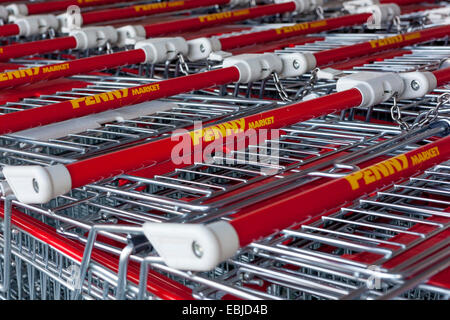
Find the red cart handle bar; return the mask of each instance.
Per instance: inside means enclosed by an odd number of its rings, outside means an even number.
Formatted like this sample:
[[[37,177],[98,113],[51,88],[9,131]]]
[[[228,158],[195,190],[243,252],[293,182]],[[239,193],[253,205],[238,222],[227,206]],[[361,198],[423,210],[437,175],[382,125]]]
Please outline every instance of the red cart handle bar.
[[[145,50],[141,49],[132,50],[74,60],[57,64],[18,70],[0,73],[0,89],[49,80],[126,65],[142,63],[146,61],[146,57]],[[444,37],[450,35],[450,25],[429,28],[421,31],[407,33],[396,36],[384,38],[338,48],[311,53],[314,59],[304,59],[310,63],[305,68],[304,73],[317,66],[321,66],[329,64],[333,62],[344,60],[379,52],[381,50],[387,50],[415,44]],[[347,19],[352,16],[346,16],[344,17],[322,20],[315,22],[303,23],[311,27],[295,31],[296,35],[318,32],[329,28],[332,29],[347,25]],[[228,50],[236,46],[245,45],[254,43],[254,39],[258,39],[260,43],[265,42],[266,40],[261,37],[261,31],[244,35],[248,42],[244,42],[240,35],[233,37],[225,38]],[[278,38],[290,38],[291,34],[289,32],[277,34]],[[269,30],[272,33],[282,32],[285,27],[277,29]],[[273,40],[271,35],[267,41]],[[354,22],[353,18],[350,23]]]
[[[38,166],[4,166],[3,172],[11,188],[19,201],[27,203],[44,203],[75,188],[159,163],[171,158],[172,152],[181,139],[193,152],[182,155],[189,164],[196,159],[195,154],[203,154],[203,150],[211,145],[218,147],[222,145],[222,139],[233,137],[244,142],[242,149],[249,140],[244,138],[258,133],[253,129],[278,129],[292,124],[335,112],[362,105],[367,99],[364,89],[357,87],[314,99],[285,106],[200,129],[196,129],[177,136],[179,138],[163,137],[143,144],[65,165],[57,165],[45,168]],[[109,95],[105,93],[9,114],[8,121],[0,122],[0,129],[9,124],[9,127],[20,128],[24,122],[32,122],[36,125],[49,123],[48,114],[55,115],[57,121],[65,120],[67,114],[80,116],[90,113],[142,102],[181,93],[180,86],[185,91],[208,87],[213,83],[218,84],[239,79],[240,73],[238,67],[233,66],[222,69],[184,77],[177,78],[132,88],[118,90]],[[450,68],[446,68],[438,72],[426,74],[427,78],[434,77],[435,86],[444,84],[450,72]],[[390,76],[391,81],[399,81],[396,76]],[[37,190],[34,184],[43,184]],[[372,101],[376,104],[385,100]],[[430,85],[428,91],[435,89]],[[190,85],[187,90],[186,83]]]

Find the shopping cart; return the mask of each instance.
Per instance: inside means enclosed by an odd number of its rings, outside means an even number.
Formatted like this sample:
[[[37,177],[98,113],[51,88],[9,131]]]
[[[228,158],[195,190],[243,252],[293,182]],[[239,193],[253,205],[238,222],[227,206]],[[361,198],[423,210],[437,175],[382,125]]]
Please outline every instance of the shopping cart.
[[[425,176],[431,181],[425,185],[427,194],[437,194],[437,199],[422,198],[417,193],[428,179],[412,178],[409,186],[395,185],[396,190],[403,188],[413,193],[413,200],[427,199],[434,207],[410,204],[411,197],[399,195],[395,192],[383,191],[375,196],[359,202],[364,210],[355,203],[355,209],[347,206],[339,212],[322,216],[322,221],[302,224],[300,228],[289,229],[244,248],[239,255],[209,273],[192,274],[172,269],[157,263],[158,257],[142,256],[153,268],[191,288],[195,288],[193,295],[198,298],[220,298],[227,294],[247,298],[338,298],[360,290],[371,276],[378,275],[385,291],[387,287],[401,288],[414,282],[405,282],[394,272],[381,271],[367,267],[387,263],[398,255],[445,231],[445,221],[424,219],[433,213],[443,218],[442,207],[447,202],[438,196],[446,192],[439,187],[445,183],[445,174],[433,173],[446,169],[445,164],[425,173],[438,176],[438,180]],[[199,217],[196,213],[189,214],[189,207],[198,207],[202,199],[207,200],[217,194],[225,195],[248,185],[268,182],[274,178],[262,176],[258,165],[199,165],[157,176],[152,179],[125,174],[115,181],[90,186],[84,190],[75,190],[67,197],[56,199],[52,205],[41,207],[14,204],[29,215],[21,215],[32,221],[31,215],[46,222],[41,228],[55,224],[59,234],[85,242],[85,234],[76,229],[104,229],[115,234],[108,239],[99,237],[95,247],[121,256],[132,253],[134,246],[143,246],[138,242],[125,246],[113,241],[126,240],[120,235],[127,231],[131,234],[140,234],[139,225],[146,221],[188,221]],[[295,126],[290,130],[300,141],[303,136],[311,144],[320,142],[327,152],[333,154],[340,150],[330,150],[329,145],[341,145],[341,151],[353,145],[362,146],[362,141],[374,141],[374,137],[384,133],[385,137],[398,135],[400,131],[381,125],[355,124],[331,119],[327,121],[313,121]],[[144,292],[133,289],[133,285],[109,280],[110,295],[125,298],[125,292],[132,297],[144,297]],[[65,287],[74,274],[60,271],[59,277],[50,273],[48,278],[42,275],[42,268],[37,283],[58,281]],[[95,248],[90,263],[86,298],[95,294],[90,292],[97,268],[101,269],[103,274],[107,272],[96,264]],[[300,159],[292,159],[296,151],[290,142],[282,154],[283,159],[290,157],[291,167],[299,168]],[[78,245],[78,260],[65,259],[66,265],[58,270],[77,272],[81,253]],[[449,294],[440,284],[435,288],[430,284],[423,291],[441,298]],[[365,264],[351,258],[350,253],[363,256],[365,251],[373,260]],[[403,245],[398,235],[419,236],[412,244]],[[119,227],[116,234],[110,223],[116,220],[125,221],[128,227]],[[304,158],[307,153],[317,153],[316,158],[322,158],[317,145],[302,152]],[[45,260],[45,250],[35,249],[43,254],[30,260],[37,264],[40,258]],[[391,244],[396,250],[380,248],[379,244]],[[414,225],[430,227],[419,232],[414,231]],[[415,211],[412,217],[400,215],[403,211]],[[40,297],[53,298],[48,291]],[[293,272],[292,265],[304,268]],[[61,239],[66,248],[70,240]],[[328,238],[318,228],[327,230]],[[96,297],[108,298],[104,290],[101,296]],[[368,204],[372,209],[364,215]],[[23,232],[13,231],[13,244],[15,235]],[[295,291],[300,291],[303,296],[297,297]],[[330,221],[340,225],[336,229]],[[128,259],[140,261],[132,255]],[[394,201],[396,195],[403,201]],[[186,287],[184,298],[190,292]],[[119,283],[123,288],[114,290]],[[373,216],[381,220],[378,225]],[[142,272],[139,283],[143,285]],[[390,197],[388,201],[377,199]],[[162,204],[160,194],[166,201]],[[342,220],[349,222],[342,226]],[[283,269],[284,264],[292,266]],[[376,201],[383,203],[377,207]],[[392,219],[388,223],[382,219]],[[150,185],[154,191],[149,193]],[[387,214],[383,208],[390,209]],[[55,253],[54,258],[61,256]]]
[[[260,175],[260,165],[256,164],[251,168],[247,165],[243,168],[237,163],[235,170],[231,165],[226,166],[227,172],[220,172],[225,170],[223,165],[208,165],[205,172],[205,164],[200,164],[193,167],[175,171],[167,175],[156,176],[151,180],[128,175],[120,177],[119,182],[109,182],[104,185],[93,185],[84,190],[73,190],[76,196],[64,197],[55,201],[53,210],[42,209],[27,205],[24,208],[27,213],[41,219],[44,214],[46,223],[58,225],[58,222],[50,222],[55,218],[68,224],[63,228],[57,228],[60,233],[78,240],[85,235],[81,236],[75,232],[76,227],[80,227],[80,221],[74,222],[69,217],[79,217],[80,212],[90,221],[95,220],[93,211],[101,210],[105,215],[102,219],[112,215],[112,221],[118,217],[128,223],[133,222],[138,224],[147,221],[166,221],[184,219],[192,202],[192,197],[197,193],[197,199],[203,198],[208,200],[213,192],[221,194],[228,189],[225,183],[229,181],[231,191],[249,185],[273,178]],[[307,163],[313,163],[328,154],[338,154],[340,150],[345,150],[352,146],[362,146],[364,140],[368,144],[383,135],[388,139],[400,134],[399,130],[392,126],[368,124],[364,128],[364,123],[358,124],[351,122],[340,122],[332,117],[330,122],[313,121],[309,124],[303,123],[290,129],[291,135],[296,135],[301,141],[303,131],[308,143],[300,143],[300,150],[295,150],[295,144],[290,141],[286,145],[286,155],[282,155],[281,159],[287,161],[290,166],[283,163],[286,168],[299,168],[299,164]],[[161,265],[159,270],[171,271],[173,275],[191,280],[193,278],[201,284],[207,284],[217,289],[224,285],[221,281],[214,281],[210,285],[210,275],[205,279],[193,277],[185,273],[165,267]],[[150,185],[156,194],[164,194],[169,203],[161,204],[159,197],[154,198],[145,190],[151,190]],[[232,294],[237,294],[239,288],[232,288],[223,291]],[[249,298],[262,297],[259,295],[251,296],[241,292],[238,296]],[[156,210],[159,214],[150,214],[144,211],[149,208]],[[144,190],[138,193],[131,191],[136,189]],[[353,136],[348,133],[353,129],[355,133]],[[95,203],[92,199],[100,201],[100,205]],[[340,127],[343,133],[335,132]],[[185,198],[191,201],[176,201]],[[117,241],[120,237],[116,236],[111,237]],[[310,144],[310,151],[304,148]],[[330,146],[340,145],[340,148]],[[310,159],[301,161],[305,157]],[[100,242],[99,247],[104,248]],[[62,214],[65,210],[68,214]],[[193,215],[196,219],[199,215]],[[88,208],[92,206],[97,209]],[[118,249],[113,252],[118,253]]]

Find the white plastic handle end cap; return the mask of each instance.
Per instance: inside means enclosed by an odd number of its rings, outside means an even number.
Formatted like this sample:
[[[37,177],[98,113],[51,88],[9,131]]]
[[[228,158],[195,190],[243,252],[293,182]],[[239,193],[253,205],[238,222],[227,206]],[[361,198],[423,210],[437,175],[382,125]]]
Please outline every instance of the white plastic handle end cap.
[[[147,222],[143,226],[144,233],[152,245],[168,266],[180,270],[203,271],[208,271],[214,269],[218,264],[231,257],[235,254],[239,247],[239,241],[238,236],[234,228],[228,222],[220,221],[208,225],[198,224],[156,223]]]
[[[5,6],[1,5],[0,6],[0,19],[4,21],[2,22],[6,22],[8,20],[9,12]]]
[[[57,196],[65,194],[71,190],[71,177],[66,167],[60,164],[48,167],[34,166],[5,166],[2,171],[9,185],[17,199],[22,203],[31,204],[43,204],[48,202]]]
[[[210,38],[203,37],[194,39],[187,41],[189,48],[187,56],[188,60],[193,61],[197,61],[207,59],[211,53],[216,52],[221,50],[221,44],[219,40],[215,38]]]

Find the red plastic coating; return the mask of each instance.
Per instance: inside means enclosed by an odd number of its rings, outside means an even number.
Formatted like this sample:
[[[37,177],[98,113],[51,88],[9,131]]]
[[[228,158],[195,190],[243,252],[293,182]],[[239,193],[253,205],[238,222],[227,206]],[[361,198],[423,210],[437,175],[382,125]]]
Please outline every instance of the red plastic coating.
[[[266,5],[249,8],[223,12],[178,20],[147,25],[144,26],[147,38],[179,31],[185,31],[233,22],[260,17],[294,11],[296,7],[294,2],[288,2],[286,3]]]
[[[20,31],[19,26],[16,24],[5,24],[7,25],[0,26],[0,37],[5,37],[17,35],[21,32]]]
[[[67,36],[69,37],[62,37],[53,39],[30,42],[21,43],[0,47],[0,61],[7,61],[10,59],[31,55],[38,54],[60,50],[65,50],[75,48],[77,44],[75,37]]]
[[[450,25],[444,25],[423,30],[380,39],[357,44],[318,52],[314,54],[318,66],[330,63],[332,62],[374,53],[386,50],[402,47],[435,39],[438,39],[450,35]]]
[[[365,23],[372,14],[365,13],[360,14],[349,15],[333,18],[302,23],[291,26],[284,27],[246,34],[219,39],[223,50],[226,50],[238,47],[262,42],[266,42],[285,38],[325,31],[335,29],[346,26]]]
[[[119,52],[112,54],[95,56],[51,65],[11,71],[0,73],[0,88],[5,88],[25,84],[29,84],[41,81],[49,80],[99,70],[120,66],[140,63],[145,61],[145,52],[141,49],[137,49],[133,50]]]
[[[85,25],[107,21],[112,21],[122,19],[146,16],[190,9],[202,7],[206,7],[216,5],[221,5],[229,3],[230,0],[191,0],[189,1],[179,0],[173,1],[157,2],[131,6],[123,8],[112,9],[83,13],[82,15],[83,25]]]
[[[26,5],[28,9],[28,13],[29,15],[46,13],[58,11],[62,11],[66,10],[68,6],[75,5],[81,7],[90,7],[106,5],[121,2],[128,2],[133,0],[64,0],[60,1],[48,1],[36,3],[27,3]]]
[[[227,68],[181,77],[135,87],[117,90],[77,99],[62,102],[36,108],[10,113],[0,116],[0,131],[2,134],[16,131],[82,116],[130,105],[192,91],[232,82],[238,81],[239,77],[239,70],[235,67]]]
[[[438,140],[397,157],[391,161],[402,167],[394,173],[376,180],[373,176],[373,172],[364,169],[349,175],[301,192],[294,190],[275,200],[268,201],[262,206],[260,202],[257,208],[241,212],[239,216],[230,222],[238,234],[241,248],[246,245],[258,239],[290,226],[309,217],[314,217],[326,210],[330,210],[378,189],[391,184],[403,178],[409,177],[419,171],[424,170],[436,164],[446,160],[450,157],[450,136]],[[412,159],[417,159],[417,155],[432,150],[433,157],[418,163]],[[302,204],[299,206],[292,205],[293,203]]]

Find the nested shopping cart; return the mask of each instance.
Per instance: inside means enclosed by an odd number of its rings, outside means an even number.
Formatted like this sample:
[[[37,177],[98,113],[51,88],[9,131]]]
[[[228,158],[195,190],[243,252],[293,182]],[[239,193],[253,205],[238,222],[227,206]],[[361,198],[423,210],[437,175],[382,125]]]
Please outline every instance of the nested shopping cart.
[[[337,299],[352,294],[356,297],[382,297],[392,291],[392,297],[424,297],[445,298],[448,291],[445,286],[445,275],[440,277],[441,265],[434,265],[435,260],[425,260],[425,264],[417,264],[419,257],[431,256],[438,261],[445,252],[446,209],[449,203],[445,199],[446,171],[448,165],[442,164],[400,184],[355,202],[355,204],[308,221],[253,243],[246,247],[235,257],[207,273],[194,273],[184,272],[164,266],[158,257],[148,256],[149,248],[146,240],[142,238],[141,224],[145,222],[194,221],[200,218],[204,223],[213,218],[195,212],[203,207],[214,207],[216,203],[238,209],[237,200],[248,201],[249,197],[235,197],[244,190],[256,200],[265,189],[256,191],[258,185],[279,184],[282,179],[261,175],[261,164],[239,165],[239,163],[225,165],[217,159],[217,163],[201,164],[146,178],[145,173],[122,175],[113,180],[72,191],[70,195],[61,197],[44,206],[23,205],[14,201],[12,243],[13,269],[10,294],[14,297],[55,298],[72,296],[81,271],[81,260],[89,265],[82,295],[86,298],[141,298],[145,297],[174,298],[225,298],[229,295],[244,298],[320,298]],[[390,138],[400,136],[400,131],[390,126],[349,122],[332,117],[324,120],[316,120],[286,128],[286,142],[281,150],[284,168],[292,167],[290,174],[301,176],[301,164],[313,164],[331,154],[354,149],[359,153],[381,137]],[[86,242],[87,230],[93,231],[99,229],[99,234],[87,260],[81,243]],[[382,292],[368,290],[365,284],[371,279],[382,284]],[[419,274],[430,282],[422,285],[421,278],[410,277],[427,267],[428,262],[435,267]],[[431,248],[420,255],[407,256],[408,251],[417,247]],[[155,270],[175,281],[164,280],[162,288]],[[137,261],[152,269],[139,270],[132,261]],[[143,286],[147,277],[148,293],[136,284]],[[303,184],[315,178],[303,176]],[[401,265],[397,269],[383,265],[396,267],[402,254]],[[405,150],[410,150],[416,146],[409,144]],[[126,232],[133,236],[127,242]],[[117,278],[126,274],[128,280]],[[126,226],[116,225],[121,220]]]

